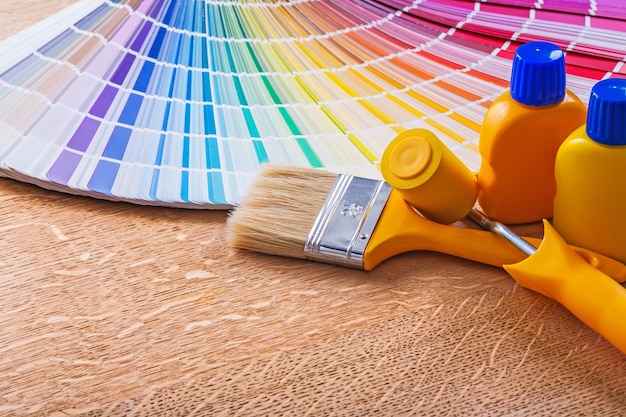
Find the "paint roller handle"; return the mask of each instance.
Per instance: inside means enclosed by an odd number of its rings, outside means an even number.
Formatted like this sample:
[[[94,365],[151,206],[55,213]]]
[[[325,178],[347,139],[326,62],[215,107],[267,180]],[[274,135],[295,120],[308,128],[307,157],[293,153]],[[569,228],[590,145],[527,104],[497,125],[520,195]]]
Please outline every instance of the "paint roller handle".
[[[600,334],[622,352],[626,354],[626,289],[610,277],[592,266],[576,253],[553,228],[548,221],[544,220],[544,238],[536,252],[519,263],[504,265],[504,269],[522,286],[548,296],[561,304],[588,326]]]

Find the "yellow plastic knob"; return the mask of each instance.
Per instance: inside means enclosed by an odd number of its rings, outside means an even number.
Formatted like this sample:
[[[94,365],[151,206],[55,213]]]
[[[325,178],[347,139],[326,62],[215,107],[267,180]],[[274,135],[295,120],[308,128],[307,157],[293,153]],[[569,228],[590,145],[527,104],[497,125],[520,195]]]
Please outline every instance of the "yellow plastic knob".
[[[430,163],[432,155],[432,149],[428,141],[422,137],[416,136],[410,136],[396,144],[391,148],[389,157],[390,161],[389,168],[396,177],[405,180],[411,179],[417,177],[427,168]]]
[[[381,171],[386,182],[399,191],[405,200],[418,210],[426,217],[436,222],[446,224],[452,223],[466,216],[474,205],[478,194],[478,189],[476,177],[437,137],[434,133],[426,129],[411,129],[400,134],[388,145],[383,155],[381,163]]]

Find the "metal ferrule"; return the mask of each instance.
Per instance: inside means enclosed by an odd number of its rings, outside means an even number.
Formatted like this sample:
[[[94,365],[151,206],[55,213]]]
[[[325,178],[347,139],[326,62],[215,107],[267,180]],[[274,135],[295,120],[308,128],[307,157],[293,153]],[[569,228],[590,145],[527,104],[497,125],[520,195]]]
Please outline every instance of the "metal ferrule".
[[[368,244],[391,192],[391,187],[384,181],[368,179],[351,175],[339,174],[335,183],[311,230],[304,247],[304,254],[307,259],[356,268],[363,269],[363,257]]]

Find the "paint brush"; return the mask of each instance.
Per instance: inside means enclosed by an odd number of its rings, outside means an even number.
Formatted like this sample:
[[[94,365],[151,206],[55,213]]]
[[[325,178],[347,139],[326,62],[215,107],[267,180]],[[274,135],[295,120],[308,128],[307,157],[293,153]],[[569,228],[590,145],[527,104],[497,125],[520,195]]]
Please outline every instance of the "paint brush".
[[[232,246],[276,255],[307,259],[366,270],[371,270],[384,260],[401,253],[418,250],[435,251],[499,267],[522,260],[524,255],[497,235],[486,231],[440,224],[427,219],[420,214],[394,189],[384,181],[364,178],[345,174],[336,174],[314,169],[276,166],[264,166],[243,201],[230,215],[227,222],[227,241]]]

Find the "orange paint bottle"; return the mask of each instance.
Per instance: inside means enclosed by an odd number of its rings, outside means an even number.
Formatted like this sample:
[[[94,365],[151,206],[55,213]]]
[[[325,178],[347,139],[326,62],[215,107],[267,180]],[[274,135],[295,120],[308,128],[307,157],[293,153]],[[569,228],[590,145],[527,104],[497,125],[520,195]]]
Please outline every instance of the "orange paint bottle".
[[[528,223],[552,217],[556,185],[554,177],[554,165],[558,148],[568,135],[586,121],[586,106],[575,94],[566,89],[565,57],[562,50],[556,45],[546,42],[531,42],[521,45],[516,51],[512,67],[510,89],[495,100],[488,110],[482,123],[479,140],[479,152],[482,158],[478,176],[479,195],[478,202],[485,213],[494,220],[510,224]]]

